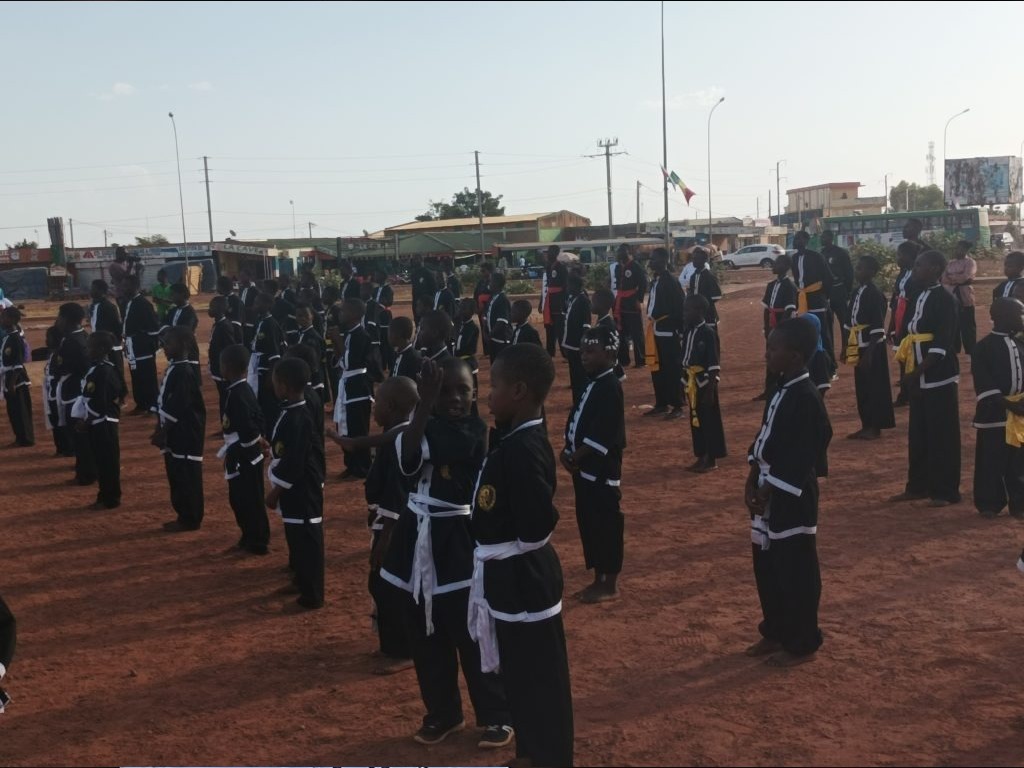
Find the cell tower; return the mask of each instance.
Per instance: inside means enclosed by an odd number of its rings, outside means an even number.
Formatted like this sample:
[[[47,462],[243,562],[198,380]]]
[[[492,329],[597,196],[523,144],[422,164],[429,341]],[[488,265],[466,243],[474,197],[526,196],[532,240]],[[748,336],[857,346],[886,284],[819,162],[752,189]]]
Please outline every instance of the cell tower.
[[[929,141],[928,146],[928,154],[925,156],[928,163],[926,170],[928,182],[929,185],[935,185],[935,164],[934,141]]]

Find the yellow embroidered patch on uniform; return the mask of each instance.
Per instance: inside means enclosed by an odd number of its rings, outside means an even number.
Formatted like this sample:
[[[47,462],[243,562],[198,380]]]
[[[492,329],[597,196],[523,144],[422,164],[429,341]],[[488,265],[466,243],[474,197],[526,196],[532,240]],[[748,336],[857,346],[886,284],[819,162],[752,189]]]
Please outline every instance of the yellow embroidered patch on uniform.
[[[86,391],[87,393],[91,393],[95,391],[95,383],[91,381],[86,383]]]
[[[9,347],[4,350],[4,356],[6,357],[10,357],[13,352],[13,348]]]
[[[283,441],[279,441],[274,444],[273,450],[275,458],[282,458],[285,448]]]
[[[227,415],[225,415],[222,419],[222,428],[225,430],[229,429],[230,425],[229,419]]]
[[[477,506],[484,511],[490,511],[494,508],[496,501],[496,492],[494,487],[490,485],[484,485],[479,490],[477,498]]]
[[[257,339],[259,340],[263,340],[265,338],[265,334],[261,332],[257,335]]]
[[[440,469],[440,473],[442,478],[446,480],[452,480],[450,469],[448,465],[443,465]]]

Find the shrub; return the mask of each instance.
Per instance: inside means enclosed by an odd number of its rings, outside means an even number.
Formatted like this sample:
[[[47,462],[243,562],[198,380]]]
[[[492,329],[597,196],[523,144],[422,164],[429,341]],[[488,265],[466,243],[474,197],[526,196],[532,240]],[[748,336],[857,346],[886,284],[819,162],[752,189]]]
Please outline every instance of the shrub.
[[[506,283],[505,291],[510,295],[524,295],[536,293],[537,290],[532,281],[526,280],[513,280]]]
[[[895,250],[872,240],[865,240],[857,243],[850,249],[851,261],[855,267],[858,259],[864,256],[871,256],[878,260],[880,268],[876,281],[877,286],[887,295],[892,291],[898,272]]]
[[[603,288],[610,288],[611,282],[610,264],[606,262],[598,262],[590,265],[585,273],[584,282],[586,290],[590,292]]]

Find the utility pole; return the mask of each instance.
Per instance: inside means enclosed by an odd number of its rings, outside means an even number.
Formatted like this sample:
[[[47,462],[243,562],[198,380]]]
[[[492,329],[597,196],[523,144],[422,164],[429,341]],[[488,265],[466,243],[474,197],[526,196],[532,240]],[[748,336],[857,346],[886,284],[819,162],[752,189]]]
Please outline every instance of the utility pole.
[[[668,168],[667,155],[667,117],[666,94],[665,63],[664,20],[664,0],[660,3],[661,19],[661,69],[662,103],[663,153],[663,160],[662,164],[663,176],[664,220],[665,231],[664,236],[666,249],[671,250],[671,236],[669,224]]]
[[[884,213],[889,213],[889,189],[887,180],[888,178],[888,174],[885,174],[884,179],[884,195],[885,199],[884,206]]]
[[[758,196],[756,203],[756,213],[755,220],[760,218],[759,211],[760,199]]]
[[[208,156],[203,156],[204,166],[204,170],[207,205],[209,232],[209,238],[211,253],[212,256],[214,238],[212,222],[212,214],[210,192],[208,169]]]
[[[73,223],[73,219],[69,218],[69,222],[70,236],[71,247],[74,248],[74,238]]]
[[[309,239],[312,240],[312,228],[316,225],[312,222],[307,222],[309,231]]]
[[[476,188],[480,236],[480,250],[482,258],[485,251],[484,220],[482,205],[482,193],[480,177],[479,151],[474,151],[475,159],[476,181]]]
[[[768,215],[769,221],[771,224],[772,214],[772,192],[769,187],[768,194]]]
[[[641,184],[640,180],[637,180],[636,193],[636,224],[637,222],[636,230],[638,237],[640,233],[641,223],[641,211],[640,206]]]
[[[779,225],[781,225],[781,218],[783,210],[781,200],[780,171],[780,164],[786,160],[781,160],[776,162],[776,205]]]
[[[604,149],[603,155],[606,160],[607,195],[608,201],[608,235],[609,239],[614,238],[613,219],[612,196],[611,166],[610,161],[612,156],[615,155],[627,154],[624,152],[610,152],[611,148],[618,145],[618,138],[612,139],[597,140],[597,147]],[[600,157],[601,155],[588,155],[587,157],[591,158]]]
[[[712,232],[713,224],[711,206],[711,147],[710,143],[711,139],[711,119],[715,111],[720,104],[724,102],[725,98],[723,95],[715,104],[709,112],[707,132],[708,139],[707,144],[708,185],[708,245],[713,248],[714,246]]]
[[[104,243],[104,248],[106,248],[108,243],[107,242],[107,238],[108,234],[107,230],[103,229]]]

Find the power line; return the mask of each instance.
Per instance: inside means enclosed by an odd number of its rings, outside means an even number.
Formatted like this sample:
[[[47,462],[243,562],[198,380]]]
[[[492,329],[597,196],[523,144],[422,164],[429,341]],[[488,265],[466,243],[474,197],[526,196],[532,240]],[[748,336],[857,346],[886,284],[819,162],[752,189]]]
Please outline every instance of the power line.
[[[175,162],[172,160],[153,160],[155,161],[133,162],[129,162],[106,165],[63,167],[43,169],[8,170],[0,171],[0,174],[48,173],[52,172],[74,170],[88,170],[108,168],[128,167],[135,165],[148,165]]]

